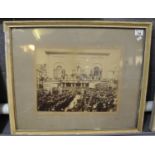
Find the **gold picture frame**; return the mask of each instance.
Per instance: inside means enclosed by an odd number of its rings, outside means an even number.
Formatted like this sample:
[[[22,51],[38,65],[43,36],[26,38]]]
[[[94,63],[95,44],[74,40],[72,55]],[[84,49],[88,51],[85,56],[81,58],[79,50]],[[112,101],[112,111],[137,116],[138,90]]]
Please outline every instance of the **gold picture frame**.
[[[110,134],[133,133],[141,132],[143,128],[143,124],[145,105],[147,87],[148,77],[149,66],[150,54],[151,34],[152,32],[152,23],[148,22],[124,22],[114,21],[116,22],[110,21],[88,20],[52,20],[50,21],[8,21],[4,22],[5,41],[6,53],[6,59],[7,77],[8,99],[9,105],[10,119],[11,129],[11,133],[17,135],[89,135]],[[142,77],[140,85],[139,104],[139,109],[138,107],[136,126],[135,128],[121,129],[114,129],[101,130],[85,129],[79,130],[81,129],[75,130],[77,129],[67,130],[45,130],[40,129],[40,130],[35,129],[29,130],[20,129],[17,124],[17,118],[16,114],[17,110],[16,100],[15,85],[14,83],[16,79],[15,78],[14,65],[15,61],[14,60],[15,56],[13,54],[14,49],[13,49],[15,46],[13,42],[14,38],[12,30],[17,29],[24,29],[26,28],[66,28],[70,29],[71,28],[87,28],[92,29],[96,28],[115,29],[116,31],[119,29],[143,29],[145,32],[144,51],[143,57],[144,59],[141,74],[142,72]]]

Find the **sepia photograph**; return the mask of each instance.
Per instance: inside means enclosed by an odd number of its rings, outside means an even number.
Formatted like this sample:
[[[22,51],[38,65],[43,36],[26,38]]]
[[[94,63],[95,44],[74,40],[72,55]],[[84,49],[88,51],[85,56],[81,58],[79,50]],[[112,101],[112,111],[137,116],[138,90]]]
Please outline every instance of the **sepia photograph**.
[[[63,112],[115,112],[118,107],[119,78],[120,72],[121,58],[120,49],[56,49],[44,50],[44,49],[36,52],[36,64],[37,86],[37,110],[40,111]]]

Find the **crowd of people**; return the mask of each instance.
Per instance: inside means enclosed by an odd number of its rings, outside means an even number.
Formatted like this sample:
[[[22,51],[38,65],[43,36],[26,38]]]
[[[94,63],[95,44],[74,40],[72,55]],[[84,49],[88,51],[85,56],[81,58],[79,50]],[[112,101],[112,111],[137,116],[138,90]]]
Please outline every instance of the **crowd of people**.
[[[71,92],[67,91],[63,91],[60,95],[57,91],[52,93],[51,92],[46,90],[41,90],[43,91],[38,91],[38,110],[41,111],[64,111],[66,107],[68,107],[71,101],[74,99],[75,95],[74,96]]]
[[[117,106],[117,88],[115,88],[108,86],[103,86],[105,87],[87,88],[86,88],[83,90],[78,89],[74,88],[74,90],[68,89],[63,90],[60,95],[59,90],[56,90],[51,93],[51,91],[43,90],[38,91],[38,110],[41,111],[57,111],[84,112],[82,111],[91,112],[100,112],[115,111]],[[72,102],[72,106],[70,107],[71,102]],[[78,94],[78,98],[76,97]],[[73,102],[74,100],[74,104]]]
[[[117,102],[117,98],[116,89],[115,89],[111,87],[108,87],[103,90],[95,89],[89,89],[82,94],[81,93],[81,98],[80,98],[72,109],[68,109],[68,111],[74,111],[72,112],[78,111],[95,112],[99,112],[114,111],[116,110],[116,106],[118,101]]]

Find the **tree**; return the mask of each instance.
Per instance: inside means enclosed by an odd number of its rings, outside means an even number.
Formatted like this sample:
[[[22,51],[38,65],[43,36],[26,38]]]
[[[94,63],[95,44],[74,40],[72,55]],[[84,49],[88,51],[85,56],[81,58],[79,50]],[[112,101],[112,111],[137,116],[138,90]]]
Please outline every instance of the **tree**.
[[[37,67],[37,80],[38,88],[42,88],[43,90],[44,86],[44,82],[46,82],[48,77],[47,74],[46,64],[39,64]]]

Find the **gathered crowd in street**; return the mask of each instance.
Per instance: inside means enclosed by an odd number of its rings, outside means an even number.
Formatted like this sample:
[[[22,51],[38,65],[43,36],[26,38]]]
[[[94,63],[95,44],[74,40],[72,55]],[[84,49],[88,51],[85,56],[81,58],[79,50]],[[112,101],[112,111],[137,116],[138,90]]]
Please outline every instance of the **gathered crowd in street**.
[[[55,89],[51,91],[45,90],[38,90],[38,110],[41,111],[61,111],[80,112],[99,112],[114,111],[116,110],[117,102],[117,89],[116,87],[114,88],[110,86],[98,87],[97,86],[94,88],[88,88],[90,87],[82,88],[75,88],[68,87],[70,88],[64,88],[60,93],[59,89]]]

